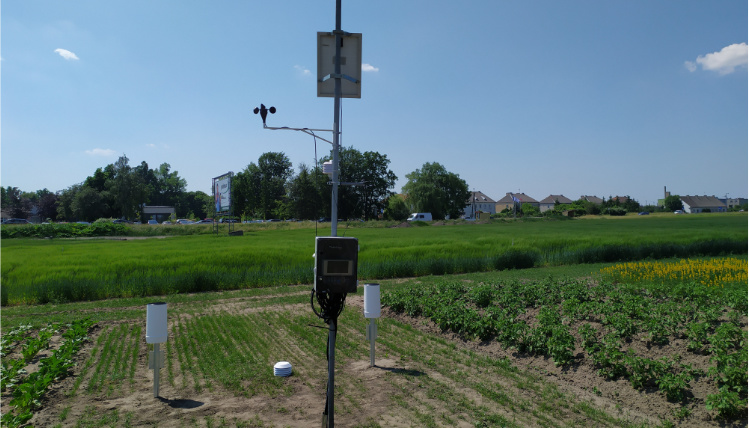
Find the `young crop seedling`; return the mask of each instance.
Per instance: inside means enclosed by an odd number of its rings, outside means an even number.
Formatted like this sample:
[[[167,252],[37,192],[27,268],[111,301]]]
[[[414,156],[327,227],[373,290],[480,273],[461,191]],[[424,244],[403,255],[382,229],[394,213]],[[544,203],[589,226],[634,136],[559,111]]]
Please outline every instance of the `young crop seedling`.
[[[53,352],[51,356],[41,359],[38,370],[21,379],[12,390],[8,387],[13,398],[8,403],[13,409],[2,415],[3,426],[11,427],[20,426],[28,421],[33,415],[33,411],[40,406],[42,397],[51,384],[69,375],[69,371],[73,364],[72,358],[82,346],[87,338],[86,334],[93,323],[88,318],[74,322],[67,326],[67,331],[63,334],[64,340],[58,349]],[[46,344],[56,327],[40,330],[41,337]],[[36,348],[38,345],[38,338],[30,341]]]

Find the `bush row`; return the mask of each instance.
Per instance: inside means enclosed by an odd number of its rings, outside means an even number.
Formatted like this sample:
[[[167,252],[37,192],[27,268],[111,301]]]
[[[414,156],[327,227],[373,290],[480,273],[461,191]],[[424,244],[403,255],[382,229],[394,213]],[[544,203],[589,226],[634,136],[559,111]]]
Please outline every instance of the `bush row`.
[[[28,225],[4,225],[0,226],[0,238],[4,239],[21,238],[62,238],[85,237],[112,236],[127,236],[131,232],[130,228],[122,224],[118,224],[103,222],[96,222],[91,224],[66,223]]]
[[[480,257],[467,257],[444,259],[420,259],[392,258],[384,261],[371,263],[360,262],[359,273],[361,278],[375,278],[379,279],[477,272],[496,270],[523,269],[547,265],[561,265],[618,262],[654,259],[698,257],[712,257],[747,253],[747,239],[720,239],[679,244],[671,243],[636,244],[615,244],[572,247],[513,248],[497,254]]]

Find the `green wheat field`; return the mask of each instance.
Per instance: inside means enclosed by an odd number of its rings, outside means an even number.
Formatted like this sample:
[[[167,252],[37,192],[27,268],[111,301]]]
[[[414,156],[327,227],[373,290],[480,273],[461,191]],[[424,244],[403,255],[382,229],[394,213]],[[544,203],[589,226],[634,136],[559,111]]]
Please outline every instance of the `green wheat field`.
[[[230,236],[225,232],[215,235],[204,227],[201,234],[145,239],[2,239],[2,306],[54,303],[264,287],[268,286],[311,283],[315,234],[325,236],[329,230],[312,226],[292,228],[282,224],[278,229],[241,224],[244,236]],[[747,219],[744,213],[697,216],[660,216],[547,221],[504,222],[399,228],[339,227],[339,235],[359,238],[359,280],[380,279],[591,263],[734,254],[745,254],[747,250]],[[138,227],[129,232],[138,235]]]

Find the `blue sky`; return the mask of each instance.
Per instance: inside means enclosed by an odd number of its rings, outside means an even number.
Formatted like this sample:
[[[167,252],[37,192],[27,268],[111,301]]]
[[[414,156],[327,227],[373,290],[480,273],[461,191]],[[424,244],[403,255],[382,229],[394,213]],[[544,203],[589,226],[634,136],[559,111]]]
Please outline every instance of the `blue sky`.
[[[394,190],[399,192],[408,174],[428,162],[438,162],[467,181],[469,187],[499,200],[507,192],[523,192],[539,200],[551,194],[612,196],[628,194],[644,204],[662,198],[664,185],[674,194],[748,197],[747,2],[731,0],[525,1],[343,1],[342,30],[363,34],[362,98],[343,100],[342,145],[386,154],[399,180]],[[133,167],[145,160],[152,169],[166,161],[188,182],[188,190],[210,191],[211,179],[228,171],[239,172],[266,151],[285,152],[295,166],[314,163],[314,139],[298,132],[265,130],[252,110],[262,103],[279,109],[267,125],[332,129],[333,99],[316,97],[316,32],[335,29],[335,1],[233,1],[151,0],[107,1],[7,0],[0,10],[0,183],[27,191],[65,189],[126,153]],[[318,157],[329,153],[330,144],[318,141]]]

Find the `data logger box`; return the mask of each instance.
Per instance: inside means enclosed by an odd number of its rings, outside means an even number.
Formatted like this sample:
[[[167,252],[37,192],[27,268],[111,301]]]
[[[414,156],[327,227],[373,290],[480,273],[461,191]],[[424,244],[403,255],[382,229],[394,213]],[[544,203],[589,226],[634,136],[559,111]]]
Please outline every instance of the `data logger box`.
[[[357,291],[358,238],[349,237],[316,237],[315,244],[315,266],[314,271],[316,292],[326,291],[332,293],[353,293]]]

